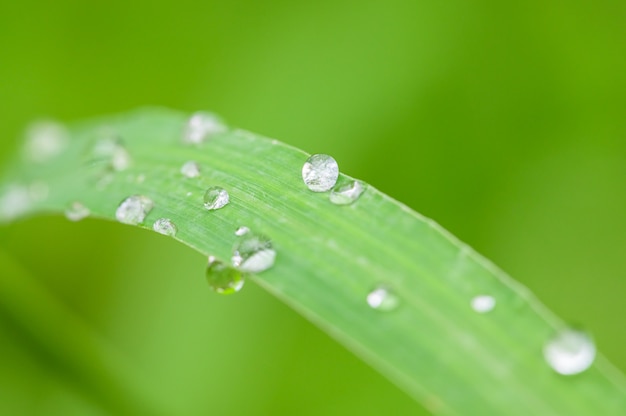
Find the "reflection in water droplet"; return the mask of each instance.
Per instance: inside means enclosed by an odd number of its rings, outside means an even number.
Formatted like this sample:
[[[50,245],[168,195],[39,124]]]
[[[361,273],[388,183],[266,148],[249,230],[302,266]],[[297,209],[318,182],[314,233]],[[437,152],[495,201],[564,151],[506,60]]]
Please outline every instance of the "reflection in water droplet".
[[[31,161],[39,163],[44,162],[59,155],[66,147],[69,141],[69,133],[65,127],[57,122],[49,121],[40,121],[31,125],[28,129],[26,135],[26,141],[24,151],[26,158]]]
[[[66,218],[71,221],[77,222],[82,220],[90,215],[90,210],[81,203],[76,201],[71,204],[65,213]]]
[[[187,161],[181,168],[181,172],[185,177],[190,178],[195,178],[199,176],[200,176],[200,168],[198,164],[196,162],[192,161]]]
[[[248,233],[251,230],[247,227],[245,226],[241,226],[235,231],[235,235],[238,236],[242,236]]]
[[[208,210],[216,210],[222,208],[229,203],[229,196],[228,192],[224,189],[218,186],[212,186],[206,190],[204,198],[204,207]]]
[[[496,300],[492,296],[486,295],[475,296],[471,301],[471,305],[474,310],[479,313],[485,313],[490,311],[494,308],[496,304]]]
[[[355,180],[349,180],[349,181],[337,184],[331,191],[329,197],[330,202],[337,205],[347,205],[351,204],[357,200],[361,195],[365,189],[363,183],[359,181]]]
[[[232,264],[239,269],[247,272],[258,273],[267,270],[273,266],[276,256],[276,252],[269,238],[265,236],[252,233],[246,233],[235,245],[232,258]]]
[[[178,230],[176,225],[169,219],[165,218],[157,219],[153,225],[153,230],[160,234],[168,236],[173,237],[177,234]]]
[[[244,276],[242,272],[227,265],[211,256],[208,258],[208,263],[206,271],[206,276],[209,286],[215,291],[220,294],[232,294],[240,291],[244,285],[245,281]]]
[[[117,209],[116,213],[116,217],[118,221],[125,224],[136,225],[142,223],[153,208],[154,204],[152,200],[144,196],[138,195],[133,195],[124,200]]]
[[[27,187],[14,184],[8,187],[0,197],[0,220],[5,221],[10,221],[24,214],[30,210],[32,204],[31,195]]]
[[[399,299],[390,289],[385,286],[379,286],[367,295],[367,303],[371,308],[383,311],[390,311],[396,308],[399,304]]]
[[[302,169],[302,177],[305,184],[311,191],[318,192],[324,192],[330,190],[336,183],[338,178],[339,172],[338,164],[331,156],[322,154],[315,154],[308,158]]]
[[[212,114],[204,112],[196,112],[189,119],[183,135],[183,142],[191,144],[200,144],[207,140],[212,136],[225,132],[227,129],[223,122],[216,116]]]
[[[596,351],[595,344],[589,335],[582,331],[571,329],[566,329],[556,334],[544,347],[544,356],[549,365],[558,373],[564,375],[574,375],[582,372],[589,368],[595,359]]]

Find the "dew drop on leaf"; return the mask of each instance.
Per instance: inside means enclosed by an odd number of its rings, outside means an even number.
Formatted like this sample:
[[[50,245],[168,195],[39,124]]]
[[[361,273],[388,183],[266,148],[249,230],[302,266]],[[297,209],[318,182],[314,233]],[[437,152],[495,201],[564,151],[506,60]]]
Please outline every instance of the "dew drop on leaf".
[[[75,222],[81,221],[90,215],[90,210],[81,203],[77,201],[71,203],[65,213],[66,218],[70,221]]]
[[[132,163],[132,159],[128,151],[116,138],[106,137],[97,141],[93,149],[93,156],[96,161],[101,161],[107,164],[113,171],[120,172],[124,171],[129,168]],[[113,133],[106,131],[101,134],[113,137]]]
[[[116,219],[120,222],[125,224],[136,225],[142,223],[153,208],[154,204],[152,200],[142,195],[133,195],[121,202],[116,211]]]
[[[178,230],[177,226],[173,222],[173,221],[167,218],[159,218],[154,222],[153,226],[153,230],[158,233],[164,235],[172,237],[176,236]]]
[[[243,288],[245,281],[244,276],[242,272],[210,256],[208,260],[208,264],[206,270],[206,278],[209,285],[215,292],[226,295],[238,292]]]
[[[339,171],[338,165],[334,158],[328,155],[322,154],[315,154],[308,158],[304,164],[302,170],[302,177],[304,182],[309,189],[314,192],[324,192],[330,190],[337,182]]]
[[[204,112],[196,112],[188,120],[183,136],[183,142],[190,144],[200,144],[211,138],[213,136],[224,132],[227,130],[225,125],[218,117],[213,114]]]
[[[385,311],[389,311],[393,310],[397,308],[399,304],[399,298],[388,287],[384,286],[379,286],[376,288],[367,295],[367,302],[370,307],[377,310]]]
[[[21,185],[13,184],[8,186],[0,197],[0,220],[5,221],[10,221],[24,214],[29,211],[32,205],[31,193],[27,187]]]
[[[195,178],[199,176],[200,176],[200,168],[198,164],[194,161],[189,161],[185,163],[184,163],[180,170],[183,175],[188,178]]]
[[[204,207],[208,210],[214,210],[221,209],[229,203],[229,196],[228,192],[224,189],[218,186],[212,186],[206,190],[204,197]]]
[[[486,295],[481,295],[474,297],[471,301],[471,305],[473,310],[479,313],[486,313],[490,311],[494,308],[496,304],[496,300],[492,296]]]
[[[573,375],[578,374],[588,369],[592,364],[596,355],[596,350],[594,342],[586,332],[573,329],[566,329],[559,332],[545,344],[543,351],[545,359],[552,369],[558,373],[564,375]]]
[[[241,226],[235,231],[235,235],[240,237],[243,236],[249,232],[251,230],[247,227],[245,226]]]
[[[236,244],[233,250],[232,263],[235,267],[243,271],[254,273],[258,273],[266,270],[272,267],[275,261],[276,256],[276,252],[270,239],[266,236],[252,233],[245,233]]]
[[[334,186],[331,191],[329,197],[330,202],[337,205],[348,205],[354,202],[359,199],[365,188],[362,182],[355,180],[350,180],[345,182],[340,183]]]
[[[27,130],[24,151],[26,158],[33,162],[40,163],[45,162],[54,157],[58,156],[66,147],[69,141],[69,133],[63,125],[53,121],[39,121],[31,125]]]

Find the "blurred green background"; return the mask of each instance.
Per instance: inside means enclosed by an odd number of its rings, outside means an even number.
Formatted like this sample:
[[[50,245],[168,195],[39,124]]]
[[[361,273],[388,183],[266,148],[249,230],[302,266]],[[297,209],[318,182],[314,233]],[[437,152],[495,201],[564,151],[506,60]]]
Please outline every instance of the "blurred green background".
[[[231,124],[273,137],[309,151],[333,154],[346,174],[361,178],[440,223],[532,289],[543,302],[565,319],[592,331],[601,351],[626,371],[626,334],[623,330],[626,302],[626,2],[606,0],[532,0],[519,4],[490,0],[476,2],[420,0],[290,2],[286,1],[127,1],[85,2],[66,0],[51,2],[0,0],[0,159],[6,161],[17,148],[22,129],[31,120],[45,115],[68,121],[151,104],[191,111],[205,108],[219,113]],[[332,415],[425,414],[421,407],[328,337],[251,283],[236,297],[220,297],[210,292],[203,279],[204,258],[168,239],[120,225],[88,220],[77,225],[53,217],[33,219],[0,229],[0,248],[14,259],[0,261],[0,273],[16,273],[19,266],[68,311],[72,321],[83,323],[147,377],[132,384],[145,391],[145,399],[167,415]],[[105,399],[90,394],[65,358],[50,353],[46,338],[28,332],[28,317],[16,317],[14,305],[0,305],[0,415],[98,415],[112,412]],[[49,330],[72,340],[72,324],[51,320]]]

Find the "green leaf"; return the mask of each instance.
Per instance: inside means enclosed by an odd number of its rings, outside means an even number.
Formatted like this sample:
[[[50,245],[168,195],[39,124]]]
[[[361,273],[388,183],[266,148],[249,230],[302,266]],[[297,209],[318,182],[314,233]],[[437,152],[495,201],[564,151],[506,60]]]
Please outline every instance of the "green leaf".
[[[18,161],[8,171],[0,191],[0,213],[6,221],[43,212],[62,213],[75,202],[80,202],[96,217],[114,221],[119,204],[132,194],[149,197],[155,205],[140,227],[150,229],[157,218],[170,218],[179,230],[175,238],[202,253],[229,263],[236,240],[235,230],[242,225],[270,237],[277,254],[274,267],[249,278],[277,296],[380,371],[436,415],[614,415],[626,413],[626,379],[601,355],[587,371],[574,376],[559,375],[546,363],[542,351],[547,341],[566,326],[548,311],[528,291],[436,224],[370,186],[354,204],[342,206],[330,203],[328,193],[311,193],[301,179],[301,167],[309,155],[293,147],[235,128],[216,135],[200,145],[185,144],[181,141],[189,115],[162,109],[148,109],[70,125],[71,140],[65,151],[42,162]],[[128,168],[122,156],[115,171],[108,160],[93,152],[102,137],[116,138],[131,158]],[[208,211],[203,207],[204,190],[217,185],[229,191],[230,203],[220,210]],[[366,300],[369,293],[383,285],[399,302],[389,310],[371,308]],[[485,314],[472,310],[472,298],[485,294],[496,299],[495,308]],[[196,178],[183,177],[179,169],[190,160],[198,162],[202,173]]]

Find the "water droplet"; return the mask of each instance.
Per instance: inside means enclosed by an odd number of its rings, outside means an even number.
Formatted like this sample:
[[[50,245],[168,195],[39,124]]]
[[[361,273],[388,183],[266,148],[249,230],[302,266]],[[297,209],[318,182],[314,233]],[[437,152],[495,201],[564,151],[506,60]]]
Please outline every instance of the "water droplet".
[[[206,271],[206,277],[210,287],[219,294],[232,294],[241,290],[245,282],[244,276],[242,272],[210,256],[208,260],[208,263]]]
[[[244,226],[240,226],[235,232],[235,235],[238,236],[243,236],[251,231],[250,230],[248,227]]]
[[[379,286],[367,295],[367,303],[371,308],[383,311],[390,311],[396,308],[399,304],[399,298],[388,288],[384,286]]]
[[[595,359],[596,351],[595,344],[589,335],[583,331],[571,329],[567,329],[559,332],[546,344],[543,351],[545,359],[552,368],[558,373],[564,375],[574,375],[582,372],[589,368]]]
[[[225,132],[227,129],[223,122],[216,116],[212,114],[204,112],[196,112],[189,119],[183,136],[183,140],[185,143],[196,144],[201,144],[212,136]]]
[[[185,177],[190,178],[195,178],[199,176],[200,176],[200,168],[198,164],[196,162],[192,161],[187,161],[181,168],[181,172]]]
[[[256,273],[264,271],[273,266],[275,260],[276,254],[270,239],[262,235],[247,233],[236,243],[233,251],[232,264],[239,269],[247,272]]]
[[[73,222],[77,222],[82,220],[90,215],[90,210],[81,203],[76,201],[72,203],[66,211],[65,215],[67,219]]]
[[[125,224],[136,225],[142,223],[153,208],[154,204],[152,200],[144,196],[138,195],[133,195],[124,200],[117,209],[116,213],[116,217],[118,221]]]
[[[135,181],[137,184],[141,184],[145,182],[146,177],[145,174],[140,174],[136,176]]]
[[[132,164],[132,158],[127,150],[117,139],[109,138],[98,140],[94,148],[93,153],[96,160],[103,160],[115,171],[120,172],[126,170]],[[109,132],[106,132],[107,135],[113,135]]]
[[[224,189],[218,186],[212,186],[206,190],[204,198],[204,207],[208,210],[216,210],[222,208],[229,203],[229,196],[228,192]]]
[[[153,225],[153,230],[160,234],[168,236],[173,237],[177,234],[178,230],[176,225],[169,219],[165,218],[157,219]]]
[[[194,194],[191,192],[187,192],[186,195],[188,197],[192,196]]]
[[[471,305],[474,311],[481,313],[485,313],[490,311],[494,308],[496,304],[496,300],[492,296],[486,295],[481,295],[474,297],[471,301]]]
[[[364,191],[364,186],[362,182],[355,180],[350,180],[345,182],[337,184],[331,191],[329,197],[330,202],[337,205],[347,205],[351,204],[357,200],[361,195]]]
[[[308,158],[302,169],[302,177],[305,184],[311,191],[318,192],[324,192],[330,190],[336,183],[338,178],[339,170],[337,162],[330,156],[322,154],[315,154]]]
[[[5,221],[10,221],[28,212],[32,204],[31,195],[27,187],[13,184],[8,187],[0,198],[0,220]]]
[[[69,133],[65,127],[57,122],[49,121],[40,121],[31,125],[28,129],[26,135],[26,141],[24,151],[28,160],[39,163],[44,162],[59,155],[66,147],[69,141]]]

